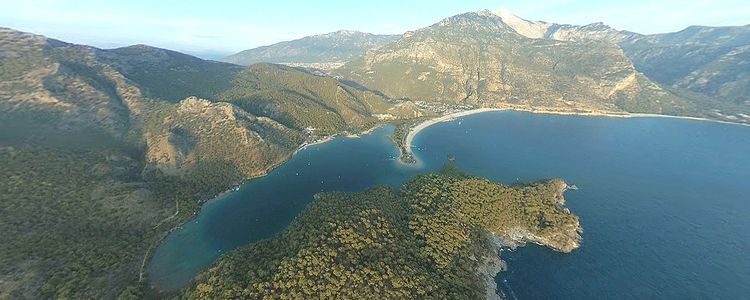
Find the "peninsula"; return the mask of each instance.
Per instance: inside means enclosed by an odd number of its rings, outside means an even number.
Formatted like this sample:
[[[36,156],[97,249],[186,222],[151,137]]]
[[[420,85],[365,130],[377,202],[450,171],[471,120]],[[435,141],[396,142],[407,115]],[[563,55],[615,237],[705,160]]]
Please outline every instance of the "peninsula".
[[[498,257],[499,247],[516,247],[530,241],[565,253],[579,247],[580,229],[578,217],[562,206],[564,202],[563,193],[567,186],[563,180],[555,179],[526,184],[506,185],[462,173],[449,162],[437,173],[416,176],[402,186],[398,191],[388,187],[375,187],[362,192],[334,192],[317,194],[314,201],[300,214],[290,226],[274,238],[240,248],[220,258],[212,267],[197,276],[194,285],[185,290],[183,297],[193,299],[238,298],[348,298],[369,295],[374,298],[438,298],[463,299],[499,298],[503,295],[497,291],[492,278],[505,267]]]
[[[500,11],[483,10],[448,16],[429,26],[391,35],[374,35],[343,30],[245,51],[219,62],[142,44],[104,50],[0,26],[0,179],[0,230],[6,238],[0,245],[0,298],[43,299],[51,298],[86,299],[140,298],[153,291],[144,268],[153,250],[172,229],[193,218],[206,201],[248,179],[261,176],[288,160],[298,149],[327,140],[330,136],[361,132],[387,122],[400,123],[393,136],[406,161],[416,161],[410,150],[417,132],[439,121],[486,110],[509,109],[546,113],[623,116],[681,116],[750,124],[750,68],[736,67],[750,65],[749,26],[690,27],[678,32],[649,35],[617,30],[604,24],[573,25],[531,21]]]

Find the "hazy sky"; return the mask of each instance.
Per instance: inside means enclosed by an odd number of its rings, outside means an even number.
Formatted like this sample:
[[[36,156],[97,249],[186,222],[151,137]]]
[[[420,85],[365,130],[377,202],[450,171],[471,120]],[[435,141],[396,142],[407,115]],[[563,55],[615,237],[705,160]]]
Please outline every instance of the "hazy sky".
[[[398,33],[430,25],[445,17],[468,11],[504,8],[526,19],[580,25],[600,21],[616,28],[643,33],[655,33],[681,30],[690,25],[744,25],[750,23],[750,0],[701,1],[669,0],[636,0],[614,1],[572,0],[504,1],[469,0],[451,1],[430,0],[324,1],[290,1],[280,0],[246,1],[130,0],[126,1],[56,0],[0,0],[0,25],[41,34],[66,41],[108,48],[140,43],[198,54],[233,52],[266,44],[344,29],[357,30],[376,33]]]

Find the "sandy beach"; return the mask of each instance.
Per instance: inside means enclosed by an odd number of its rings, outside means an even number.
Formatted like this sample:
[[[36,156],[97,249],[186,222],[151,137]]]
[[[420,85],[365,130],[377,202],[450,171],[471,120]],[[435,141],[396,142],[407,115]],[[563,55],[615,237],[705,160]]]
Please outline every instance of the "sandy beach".
[[[432,125],[439,123],[453,120],[458,117],[479,113],[491,111],[501,111],[507,109],[487,108],[481,108],[477,109],[469,110],[449,114],[441,116],[427,120],[409,129],[409,131],[405,139],[404,143],[404,147],[407,153],[401,155],[409,155],[413,156],[413,153],[411,149],[412,145],[412,141],[415,136],[422,130]]]
[[[638,113],[593,111],[589,112],[571,111],[548,109],[543,108],[539,109],[521,108],[513,107],[511,108],[481,108],[457,112],[433,118],[425,121],[411,128],[405,138],[404,147],[407,153],[401,154],[414,157],[412,150],[412,143],[415,136],[422,130],[437,123],[451,121],[459,117],[480,113],[492,111],[520,111],[541,114],[568,115],[591,116],[601,116],[623,118],[666,118],[681,119],[719,123],[746,126],[750,126],[749,124],[725,121],[696,117]]]

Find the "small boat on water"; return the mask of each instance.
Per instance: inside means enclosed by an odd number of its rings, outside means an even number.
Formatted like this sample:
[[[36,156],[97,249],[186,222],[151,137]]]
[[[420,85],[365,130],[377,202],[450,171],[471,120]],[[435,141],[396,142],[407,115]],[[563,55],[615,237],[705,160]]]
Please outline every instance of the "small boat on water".
[[[574,184],[571,184],[570,186],[569,184],[567,188],[571,190],[576,190],[580,189]]]

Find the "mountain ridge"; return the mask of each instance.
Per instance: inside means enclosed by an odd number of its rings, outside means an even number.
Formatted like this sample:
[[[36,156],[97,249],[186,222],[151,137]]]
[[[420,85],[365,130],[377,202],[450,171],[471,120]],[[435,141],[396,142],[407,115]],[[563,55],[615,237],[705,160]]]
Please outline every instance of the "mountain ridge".
[[[427,27],[408,32],[400,39],[369,51],[333,73],[359,83],[393,98],[402,98],[422,102],[439,102],[470,105],[480,107],[542,108],[575,112],[651,113],[711,118],[727,121],[750,122],[747,116],[750,107],[729,103],[718,99],[684,92],[651,80],[631,59],[620,45],[628,41],[640,39],[643,35],[615,30],[600,23],[579,26],[527,21],[507,13],[484,10],[451,16]]]
[[[692,26],[677,32],[645,36],[625,41],[620,45],[638,68],[656,81],[673,89],[719,100],[726,105],[736,105],[742,107],[750,106],[750,58],[750,25],[740,26],[714,27],[704,26]]]
[[[114,298],[120,295],[140,297],[149,288],[140,281],[141,265],[151,248],[170,227],[190,218],[202,203],[247,178],[261,175],[288,158],[301,145],[329,135],[363,130],[387,120],[411,118],[477,107],[550,108],[568,112],[640,112],[701,117],[734,122],[750,122],[748,26],[714,28],[694,26],[673,34],[643,35],[616,30],[601,23],[578,26],[529,21],[503,13],[473,12],[445,18],[434,25],[358,46],[346,56],[311,53],[344,65],[328,76],[292,67],[263,63],[246,66],[204,60],[175,51],[143,45],[106,49],[74,44],[0,27],[0,140],[0,178],[0,210],[11,212],[0,220],[0,250],[0,298]],[[357,36],[358,32],[338,31],[331,36]]]
[[[495,14],[471,12],[446,18],[430,26],[411,32],[398,40],[367,52],[363,57],[348,64],[336,71],[342,76],[384,93],[393,98],[405,98],[417,101],[465,104],[481,107],[497,107],[501,105],[514,105],[565,108],[572,110],[651,112],[657,113],[690,111],[692,105],[651,82],[636,70],[619,47],[614,44],[597,40],[567,41],[529,38],[519,33]],[[652,99],[663,97],[663,103],[657,105]]]
[[[542,21],[529,21],[506,10],[490,10],[486,9],[445,18],[434,25],[454,23],[457,17],[471,14],[478,18],[484,18],[487,24],[494,22],[493,29],[498,34],[511,32],[530,39],[581,43],[599,41],[617,45],[636,70],[635,81],[643,84],[638,88],[651,94],[645,101],[631,99],[619,99],[620,107],[609,107],[606,111],[621,112],[662,113],[712,118],[727,121],[750,122],[750,93],[747,89],[750,77],[740,66],[747,63],[747,48],[750,43],[741,39],[725,40],[715,37],[707,43],[700,43],[701,50],[696,51],[695,42],[679,43],[686,36],[683,32],[739,30],[746,26],[713,27],[707,26],[691,26],[681,31],[672,33],[645,35],[624,30],[617,30],[601,22],[584,25],[559,24]],[[342,63],[330,64],[326,62],[317,62],[293,65],[323,69],[325,74],[332,74],[364,84],[366,88],[383,92],[389,89],[386,85],[368,85],[365,78],[345,74],[351,71]],[[398,40],[408,38],[432,26],[405,32],[399,39],[368,49],[374,51],[381,47],[388,47]],[[348,61],[348,65],[362,57],[373,58],[364,50],[359,57],[354,56]],[[633,76],[619,78],[620,87],[627,86]],[[657,100],[665,97],[669,98],[667,107],[663,107]],[[572,110],[587,109],[601,110],[602,107],[577,107]],[[384,93],[393,98],[402,98],[404,94]],[[726,49],[731,46],[731,51],[710,50],[714,48]],[[465,74],[456,79],[468,82]],[[547,107],[559,110],[559,103]],[[528,104],[520,107],[528,110]],[[604,102],[614,102],[603,98]],[[742,36],[742,32],[733,34]]]
[[[202,203],[245,179],[262,175],[284,161],[306,141],[311,142],[329,134],[367,129],[378,121],[374,115],[390,112],[388,100],[328,77],[314,75],[299,69],[270,64],[260,64],[248,67],[204,60],[177,52],[143,45],[106,49],[77,45],[9,29],[0,29],[0,36],[0,176],[7,179],[0,183],[0,201],[3,211],[13,211],[0,219],[0,231],[5,232],[0,247],[0,298],[114,298],[148,291],[139,268],[153,246],[169,228],[191,217]]]
[[[353,57],[362,53],[368,49],[381,45],[395,39],[398,35],[380,35],[350,30],[341,30],[333,32],[309,36],[294,40],[281,42],[242,51],[224,58],[223,61],[242,65],[263,62],[289,64],[295,64],[304,66],[312,64],[328,64],[336,66],[347,61]]]
[[[591,39],[604,40],[616,43],[626,39],[642,35],[634,32],[617,30],[601,22],[597,22],[584,25],[578,25],[551,23],[543,21],[532,21],[524,19],[516,15],[509,11],[501,9],[502,10],[481,10],[476,13],[481,14],[496,16],[516,31],[516,32],[529,38],[537,38],[570,41],[585,39]]]

